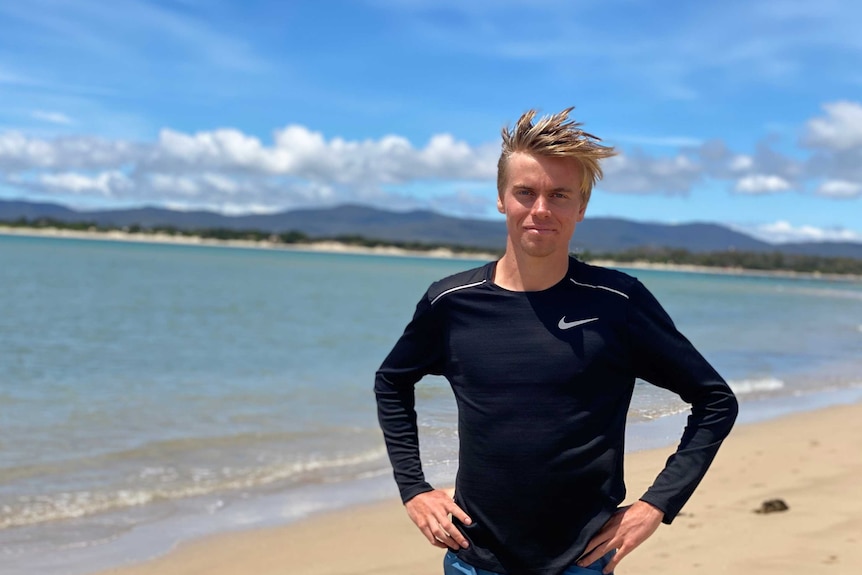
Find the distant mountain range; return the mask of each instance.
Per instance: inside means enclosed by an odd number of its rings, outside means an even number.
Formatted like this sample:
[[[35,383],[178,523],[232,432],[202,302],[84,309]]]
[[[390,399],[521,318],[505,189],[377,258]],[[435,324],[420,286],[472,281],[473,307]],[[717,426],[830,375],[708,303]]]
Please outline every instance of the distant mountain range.
[[[99,225],[122,227],[137,225],[146,228],[161,225],[187,230],[210,228],[250,229],[276,233],[299,231],[312,238],[319,238],[352,235],[389,241],[404,241],[458,245],[486,249],[502,250],[505,242],[505,224],[501,221],[458,218],[427,211],[393,212],[360,205],[344,205],[330,208],[300,209],[265,215],[228,216],[209,211],[179,211],[153,207],[119,210],[78,211],[57,204],[0,200],[0,221],[12,221],[22,218],[28,219],[51,218],[65,222],[92,222]],[[611,254],[635,248],[682,248],[694,253],[730,250],[760,252],[764,251],[862,259],[862,243],[844,242],[820,242],[772,244],[720,225],[708,223],[692,223],[675,225],[638,222],[615,218],[586,218],[577,228],[572,244],[572,250]]]

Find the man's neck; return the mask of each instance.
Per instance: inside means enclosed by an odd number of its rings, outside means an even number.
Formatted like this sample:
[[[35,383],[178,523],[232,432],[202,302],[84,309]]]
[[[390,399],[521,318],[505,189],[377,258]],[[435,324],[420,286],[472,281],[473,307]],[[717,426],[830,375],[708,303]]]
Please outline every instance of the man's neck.
[[[546,257],[536,258],[521,254],[516,255],[512,250],[508,250],[497,263],[494,275],[493,282],[500,287],[513,291],[539,291],[547,289],[555,285],[564,278],[568,271],[569,263],[568,253],[560,255],[554,254]]]

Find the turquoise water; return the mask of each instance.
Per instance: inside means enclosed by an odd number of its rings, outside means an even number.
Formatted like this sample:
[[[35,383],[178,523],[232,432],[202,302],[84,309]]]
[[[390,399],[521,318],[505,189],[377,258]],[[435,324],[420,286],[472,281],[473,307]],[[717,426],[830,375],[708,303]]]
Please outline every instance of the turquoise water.
[[[396,494],[377,427],[371,390],[373,373],[411,316],[415,303],[431,281],[480,263],[468,261],[0,236],[0,464],[0,561],[6,574],[78,573],[163,551],[177,540],[221,530],[285,522],[318,510]],[[794,410],[820,404],[819,395],[828,390],[857,390],[862,382],[862,283],[633,271],[660,298],[679,326],[734,386],[743,402],[743,413],[768,412],[792,400]],[[426,470],[432,479],[445,484],[453,479],[456,437],[452,397],[444,381],[430,377],[418,390]],[[685,406],[649,385],[639,385],[630,416],[635,428],[634,447],[665,440],[664,429]]]

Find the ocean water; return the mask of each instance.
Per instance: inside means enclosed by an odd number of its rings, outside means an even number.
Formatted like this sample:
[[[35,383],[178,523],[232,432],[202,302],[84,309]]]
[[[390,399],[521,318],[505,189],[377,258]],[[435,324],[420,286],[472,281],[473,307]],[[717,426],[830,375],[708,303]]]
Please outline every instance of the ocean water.
[[[0,236],[0,542],[0,573],[46,575],[83,573],[164,552],[178,541],[219,531],[284,523],[314,512],[396,494],[376,420],[372,390],[373,374],[412,314],[416,302],[432,280],[482,263],[475,261]],[[730,382],[741,399],[744,420],[836,402],[862,399],[862,284],[853,282],[631,270],[655,293],[682,330]],[[454,479],[457,441],[452,393],[441,378],[428,378],[417,387],[424,460],[429,478],[443,485]],[[685,405],[668,393],[642,383],[637,388],[630,414],[630,449],[672,443],[679,434]]]

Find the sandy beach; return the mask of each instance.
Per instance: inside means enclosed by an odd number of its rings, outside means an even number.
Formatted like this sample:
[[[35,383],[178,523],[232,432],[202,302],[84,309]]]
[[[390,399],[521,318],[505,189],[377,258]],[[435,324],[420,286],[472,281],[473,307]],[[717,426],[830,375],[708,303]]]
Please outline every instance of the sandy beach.
[[[731,574],[744,573],[798,575],[814,573],[857,574],[862,568],[862,403],[795,414],[764,422],[738,426],[726,442],[708,476],[672,526],[662,526],[653,537],[620,564],[617,574]],[[435,575],[440,573],[441,552],[427,544],[407,518],[398,500],[392,500],[319,516],[285,527],[221,535],[181,545],[168,555],[143,564],[108,571],[102,575],[240,575],[253,574],[329,575],[390,574]],[[627,458],[627,486],[633,499],[648,486],[672,448],[632,453]],[[781,512],[755,513],[765,500],[782,499],[790,509]]]
[[[425,250],[410,250],[394,246],[365,247],[332,240],[323,240],[289,244],[270,241],[240,240],[223,240],[196,236],[174,235],[159,232],[155,233],[133,233],[121,230],[101,231],[88,231],[54,228],[38,228],[16,227],[0,225],[0,234],[33,237],[61,238],[98,241],[115,241],[160,244],[191,245],[218,247],[256,249],[279,249],[297,251],[341,253],[388,256],[398,256],[482,260],[496,259],[499,255],[489,252],[476,251],[459,252],[446,248],[437,248]]]

